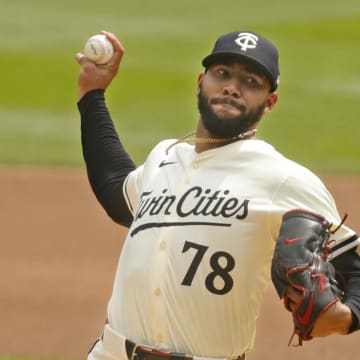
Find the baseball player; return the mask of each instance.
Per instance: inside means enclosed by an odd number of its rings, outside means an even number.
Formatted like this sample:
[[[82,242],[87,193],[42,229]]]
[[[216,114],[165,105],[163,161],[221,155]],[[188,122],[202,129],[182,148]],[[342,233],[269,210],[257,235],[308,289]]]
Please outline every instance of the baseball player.
[[[124,49],[114,34],[104,32],[115,48],[114,56],[108,64],[97,66],[80,53],[75,56],[81,66],[78,91],[83,153],[91,186],[98,200],[114,221],[129,228],[119,261],[107,314],[108,318],[102,334],[88,354],[88,360],[118,360],[223,359],[244,359],[254,344],[255,324],[264,290],[270,281],[270,264],[283,216],[287,211],[299,208],[320,214],[340,228],[332,235],[332,261],[345,282],[343,299],[334,303],[331,309],[318,318],[312,330],[312,337],[326,336],[333,333],[346,334],[359,329],[360,307],[360,261],[357,251],[360,239],[356,233],[341,222],[334,200],[322,182],[309,170],[283,156],[269,144],[254,137],[262,116],[273,110],[278,98],[279,69],[277,48],[260,34],[248,31],[235,31],[219,37],[211,53],[202,60],[204,71],[199,75],[197,89],[199,116],[196,130],[180,139],[165,140],[156,145],[142,165],[137,167],[122,146],[105,103],[104,93],[118,72]],[[288,306],[295,307],[301,297],[295,289],[288,289]],[[139,83],[139,96],[145,96]]]

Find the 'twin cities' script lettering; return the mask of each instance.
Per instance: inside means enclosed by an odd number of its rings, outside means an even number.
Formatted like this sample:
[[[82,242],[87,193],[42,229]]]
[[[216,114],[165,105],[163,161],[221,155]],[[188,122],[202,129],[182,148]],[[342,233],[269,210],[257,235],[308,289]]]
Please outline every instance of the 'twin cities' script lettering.
[[[246,218],[248,214],[248,206],[249,200],[240,200],[234,197],[229,197],[230,190],[218,190],[214,191],[210,189],[202,189],[199,185],[191,188],[178,197],[174,195],[167,195],[168,189],[164,189],[160,195],[154,196],[153,192],[143,192],[140,197],[140,203],[134,221],[141,218],[145,215],[153,216],[158,214],[171,215],[175,209],[177,216],[184,218],[188,216],[197,216],[197,215],[229,218],[234,216],[240,220]]]

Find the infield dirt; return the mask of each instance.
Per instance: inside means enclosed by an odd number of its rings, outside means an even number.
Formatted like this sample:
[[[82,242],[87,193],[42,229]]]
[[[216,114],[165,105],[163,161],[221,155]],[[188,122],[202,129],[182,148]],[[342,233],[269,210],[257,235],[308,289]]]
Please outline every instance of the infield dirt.
[[[49,357],[76,359],[85,359],[88,350],[102,330],[106,315],[106,307],[111,291],[114,274],[126,229],[113,223],[100,207],[91,191],[83,168],[1,167],[0,172],[0,235],[1,242],[0,263],[0,353],[32,356],[36,358]],[[271,286],[267,291],[258,322],[258,332],[254,350],[247,356],[247,360],[314,359],[338,360],[356,358],[359,348],[359,333],[348,336],[334,336],[307,342],[301,347],[287,347],[292,330],[291,320]],[[340,214],[349,213],[347,225],[360,232],[360,176],[349,176],[323,175],[322,178],[336,199]]]

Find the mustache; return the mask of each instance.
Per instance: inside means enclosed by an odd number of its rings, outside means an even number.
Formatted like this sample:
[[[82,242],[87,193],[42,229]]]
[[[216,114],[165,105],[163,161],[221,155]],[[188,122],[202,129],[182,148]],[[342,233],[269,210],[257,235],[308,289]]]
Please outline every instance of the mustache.
[[[217,96],[219,97],[214,97],[209,100],[209,103],[212,104],[225,104],[230,105],[240,110],[245,112],[247,107],[237,101],[232,97],[228,96],[221,96],[223,97]]]

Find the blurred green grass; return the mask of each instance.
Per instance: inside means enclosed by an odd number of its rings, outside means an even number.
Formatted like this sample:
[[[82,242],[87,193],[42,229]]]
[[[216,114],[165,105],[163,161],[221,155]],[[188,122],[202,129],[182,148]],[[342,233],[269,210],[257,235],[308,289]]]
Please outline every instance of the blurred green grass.
[[[83,164],[80,143],[79,119],[76,107],[76,93],[78,66],[74,60],[74,54],[81,50],[87,37],[105,28],[119,36],[126,49],[120,73],[107,92],[108,103],[121,138],[137,163],[141,162],[153,145],[163,138],[180,136],[194,128],[198,117],[196,107],[196,79],[201,69],[200,60],[211,50],[215,38],[222,33],[238,29],[251,29],[262,33],[276,43],[280,49],[281,79],[278,104],[272,113],[263,119],[258,136],[270,142],[284,154],[317,171],[340,172],[360,172],[360,146],[357,138],[360,131],[358,103],[360,92],[360,46],[360,2],[351,0],[340,3],[334,0],[292,2],[256,0],[251,2],[228,1],[217,4],[202,0],[176,2],[135,0],[130,2],[110,0],[103,4],[93,0],[76,2],[65,0],[60,3],[19,0],[15,2],[3,1],[1,29],[5,35],[0,43],[1,92],[0,101],[0,164]]]

